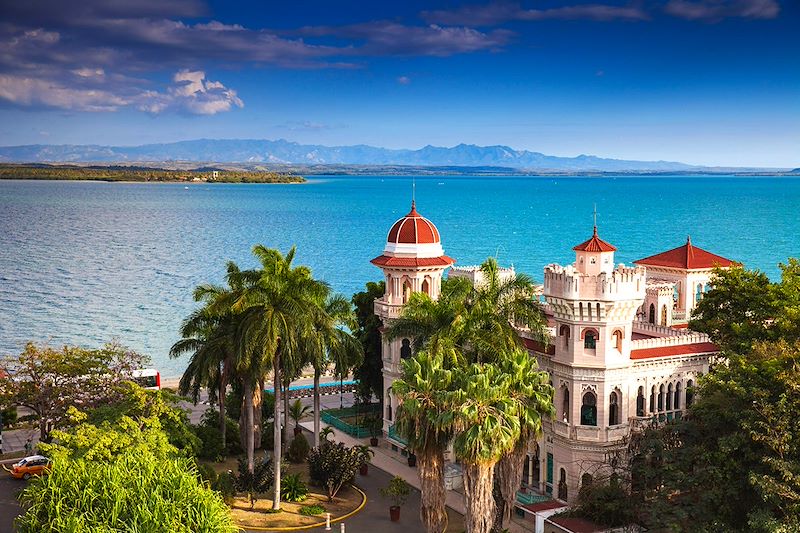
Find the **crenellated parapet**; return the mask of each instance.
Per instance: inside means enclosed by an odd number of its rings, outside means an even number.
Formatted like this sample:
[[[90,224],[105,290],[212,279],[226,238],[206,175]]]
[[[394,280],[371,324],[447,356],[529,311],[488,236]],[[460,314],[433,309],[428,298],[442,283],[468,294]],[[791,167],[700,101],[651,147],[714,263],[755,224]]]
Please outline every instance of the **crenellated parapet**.
[[[620,301],[645,298],[645,278],[646,268],[637,266],[631,267],[621,264],[613,270],[596,274],[584,274],[571,265],[563,266],[556,264],[550,264],[544,268],[544,294],[549,304],[551,299],[608,301]]]

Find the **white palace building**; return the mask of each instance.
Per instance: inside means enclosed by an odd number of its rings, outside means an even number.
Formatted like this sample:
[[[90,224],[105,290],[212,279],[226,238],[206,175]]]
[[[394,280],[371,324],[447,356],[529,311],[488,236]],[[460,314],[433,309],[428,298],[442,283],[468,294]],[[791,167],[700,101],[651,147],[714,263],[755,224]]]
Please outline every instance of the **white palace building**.
[[[708,371],[711,358],[719,351],[706,335],[687,330],[687,318],[712,281],[713,267],[729,268],[734,262],[694,246],[690,239],[677,248],[635,261],[634,265],[614,264],[615,247],[599,237],[596,226],[590,239],[574,247],[575,262],[568,265],[549,264],[544,270],[544,283],[541,295],[552,339],[546,347],[530,338],[523,338],[530,353],[551,376],[556,416],[545,423],[542,438],[531,444],[523,481],[528,488],[564,501],[573,500],[582,484],[606,472],[631,433],[645,421],[676,419],[692,403],[692,388],[698,377]],[[449,276],[462,276],[480,284],[480,271],[475,267],[454,267],[455,260],[445,255],[437,227],[417,212],[413,202],[410,212],[391,226],[383,253],[370,262],[382,270],[387,288],[382,298],[375,301],[375,312],[385,326],[398,316],[412,293],[422,291],[437,299],[445,270],[450,269]],[[391,447],[403,451],[404,443],[393,431],[397,399],[390,394],[390,387],[400,374],[400,360],[411,356],[412,350],[409,339],[384,340],[382,346],[385,400],[384,432]],[[504,269],[501,275],[514,276],[514,269]]]

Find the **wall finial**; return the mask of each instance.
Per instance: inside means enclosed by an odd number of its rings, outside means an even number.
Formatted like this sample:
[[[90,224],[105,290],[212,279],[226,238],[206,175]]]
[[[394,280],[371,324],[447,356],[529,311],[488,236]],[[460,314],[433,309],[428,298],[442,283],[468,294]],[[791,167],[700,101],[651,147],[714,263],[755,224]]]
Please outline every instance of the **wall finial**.
[[[594,206],[593,215],[593,221],[594,231],[593,229],[595,236],[597,233],[597,206],[595,202]]]

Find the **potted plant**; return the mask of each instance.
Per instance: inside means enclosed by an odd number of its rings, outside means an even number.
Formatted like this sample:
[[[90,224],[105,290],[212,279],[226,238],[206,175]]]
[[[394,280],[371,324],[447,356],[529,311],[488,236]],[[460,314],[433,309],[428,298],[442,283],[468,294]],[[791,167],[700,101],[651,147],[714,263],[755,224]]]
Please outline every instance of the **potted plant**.
[[[378,436],[381,434],[383,422],[379,417],[375,416],[372,416],[365,418],[364,423],[365,427],[369,430],[370,434],[370,445],[374,447],[378,447]]]
[[[390,517],[391,521],[395,522],[399,521],[401,506],[405,504],[410,493],[411,489],[410,485],[402,478],[398,476],[395,476],[386,487],[379,489],[382,496],[390,499],[394,505],[390,506]]]
[[[356,447],[358,451],[360,460],[361,462],[359,467],[359,471],[360,475],[365,476],[368,474],[368,466],[371,460],[374,455],[374,451],[370,449],[370,447],[366,445],[358,445]]]
[[[289,413],[290,417],[294,420],[295,423],[294,432],[295,437],[303,432],[299,425],[299,421],[313,411],[311,407],[307,405],[303,405],[300,399],[296,399],[290,406]]]
[[[407,458],[408,466],[410,467],[414,467],[416,466],[417,458],[415,454],[411,451],[410,450]]]

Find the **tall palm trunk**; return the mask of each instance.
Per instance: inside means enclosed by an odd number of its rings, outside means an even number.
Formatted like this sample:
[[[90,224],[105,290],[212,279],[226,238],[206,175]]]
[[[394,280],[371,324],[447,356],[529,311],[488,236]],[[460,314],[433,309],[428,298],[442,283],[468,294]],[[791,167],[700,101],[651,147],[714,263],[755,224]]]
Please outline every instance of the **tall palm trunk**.
[[[319,446],[320,442],[320,432],[321,428],[320,419],[320,370],[315,367],[314,375],[313,398],[313,426],[314,435],[313,446]]]
[[[226,437],[226,400],[225,396],[227,387],[228,371],[228,360],[226,359],[223,363],[223,368],[220,375],[218,391],[219,417],[219,429],[222,439],[222,448],[226,449],[227,438]]]
[[[273,389],[275,393],[274,420],[274,432],[273,436],[274,448],[273,464],[274,472],[274,486],[273,509],[280,510],[281,480],[281,461],[282,455],[281,444],[282,446],[280,417],[281,391],[280,350],[277,349],[273,359]]]
[[[254,437],[253,414],[253,386],[251,380],[245,379],[243,385],[245,433],[245,445],[247,457],[248,471],[254,473]]]
[[[522,470],[527,452],[527,438],[521,438],[513,449],[502,457],[495,467],[495,474],[498,478],[500,491],[503,503],[502,516],[502,520],[501,525],[506,526],[510,521],[513,510],[517,492],[521,485],[523,472]]]
[[[444,460],[443,451],[435,445],[429,445],[417,454],[418,473],[420,481],[421,495],[420,518],[423,525],[428,533],[442,533],[446,530],[448,523],[448,516],[445,508],[446,502],[446,491],[444,483]]]
[[[466,533],[489,533],[494,525],[495,515],[495,503],[493,495],[494,462],[476,464],[462,463],[464,481],[466,510],[465,517],[465,525]]]
[[[284,404],[284,412],[283,417],[284,421],[283,428],[284,426],[283,436],[284,442],[284,446],[288,449],[290,443],[289,420],[290,417],[289,412],[289,394],[290,382],[287,381],[285,384],[283,400]]]
[[[254,448],[258,449],[262,447],[262,408],[264,384],[264,380],[263,377],[257,380],[253,393],[253,410],[254,444]]]

